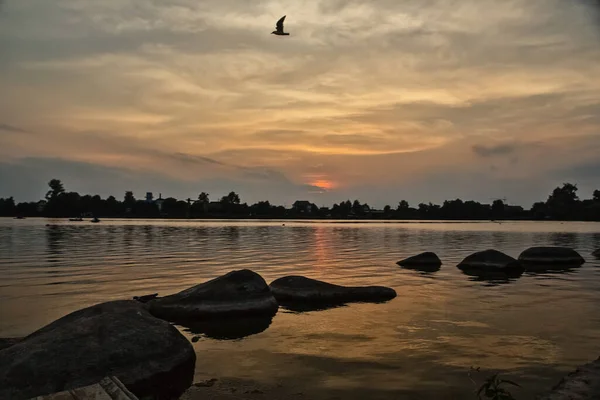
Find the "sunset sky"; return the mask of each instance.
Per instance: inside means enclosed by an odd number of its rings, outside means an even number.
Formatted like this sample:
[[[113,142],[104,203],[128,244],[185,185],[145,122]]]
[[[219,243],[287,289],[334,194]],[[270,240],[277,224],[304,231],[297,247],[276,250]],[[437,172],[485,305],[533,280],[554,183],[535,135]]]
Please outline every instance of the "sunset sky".
[[[379,208],[406,198],[411,204],[457,198],[489,202],[500,197],[527,207],[567,180],[578,184],[582,198],[600,187],[600,17],[598,1],[589,0],[123,0],[0,0],[0,197],[13,195],[18,201],[39,199],[46,192],[49,179],[60,178],[68,190],[120,197],[129,189],[141,198],[148,191],[181,198],[195,197],[204,190],[215,200],[233,189],[248,203],[265,199],[290,206],[297,199],[311,200],[320,205],[357,198]],[[279,37],[270,34],[281,15],[287,15],[285,29],[292,35]]]

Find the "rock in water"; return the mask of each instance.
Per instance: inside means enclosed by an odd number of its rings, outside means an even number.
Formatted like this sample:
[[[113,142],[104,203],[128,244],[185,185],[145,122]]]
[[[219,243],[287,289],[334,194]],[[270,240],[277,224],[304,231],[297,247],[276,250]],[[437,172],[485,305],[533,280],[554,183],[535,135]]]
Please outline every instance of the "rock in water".
[[[579,266],[586,262],[579,253],[573,249],[566,247],[532,247],[523,251],[518,258],[521,263],[525,264],[526,269],[529,269],[529,266],[537,264],[542,265],[554,265],[563,264]]]
[[[599,258],[600,258],[600,249],[598,249],[594,251],[593,250],[592,254],[594,257]]]
[[[196,355],[191,344],[173,325],[152,316],[141,303],[130,300],[103,303],[71,313],[38,330],[12,346],[0,351],[0,400],[25,399],[94,384],[106,376],[117,376],[128,389],[141,399],[177,399],[193,382]]]
[[[514,269],[512,268],[523,269],[519,262],[519,261],[508,255],[499,251],[491,249],[477,252],[465,257],[457,267],[461,269]]]
[[[538,397],[538,400],[594,400],[600,398],[600,357],[599,359],[580,367],[565,377],[547,394]]]
[[[436,271],[440,269],[442,262],[436,254],[432,252],[423,252],[423,253],[413,256],[407,258],[397,262],[397,266],[398,265],[408,269],[413,269],[430,272]]]
[[[518,260],[499,251],[491,249],[474,253],[468,256],[457,265],[457,268],[461,269],[465,274],[484,279],[495,279],[516,278],[522,275],[524,269]]]
[[[273,281],[270,285],[272,293],[278,301],[291,303],[298,302],[320,302],[330,304],[352,302],[367,302],[372,301],[376,302],[389,300],[396,297],[396,291],[390,288],[381,286],[349,287],[341,286],[300,276],[286,276]]]
[[[157,317],[176,322],[209,317],[219,317],[231,315],[275,315],[278,309],[278,304],[263,278],[255,272],[246,269],[230,272],[222,276],[172,295],[151,300],[147,304],[151,313]]]

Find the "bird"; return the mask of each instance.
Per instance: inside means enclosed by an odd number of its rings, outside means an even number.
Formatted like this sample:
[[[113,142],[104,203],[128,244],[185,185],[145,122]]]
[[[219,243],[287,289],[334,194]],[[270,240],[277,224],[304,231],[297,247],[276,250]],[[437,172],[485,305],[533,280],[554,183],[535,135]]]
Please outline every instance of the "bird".
[[[286,17],[286,15],[285,15],[279,19],[276,24],[276,30],[272,32],[272,34],[279,35],[290,35],[289,33],[285,33],[284,30],[283,23]]]

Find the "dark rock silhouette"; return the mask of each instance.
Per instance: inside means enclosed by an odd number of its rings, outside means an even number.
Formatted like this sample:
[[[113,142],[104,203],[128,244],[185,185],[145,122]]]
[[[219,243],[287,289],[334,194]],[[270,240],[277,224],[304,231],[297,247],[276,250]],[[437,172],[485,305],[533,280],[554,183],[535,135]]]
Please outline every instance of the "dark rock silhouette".
[[[272,34],[285,36],[290,34],[284,32],[284,28],[283,24],[286,17],[285,15],[279,19],[276,24],[276,30],[272,32]]]
[[[600,258],[600,249],[598,249],[594,251],[593,250],[592,254],[594,257],[599,258]]]
[[[0,350],[2,350],[11,346],[21,341],[24,338],[0,338]]]
[[[342,304],[350,302],[381,302],[390,300],[396,297],[396,291],[390,288],[379,286],[349,287],[341,286],[301,276],[286,276],[273,281],[270,285],[273,294],[279,302],[285,306],[292,306],[300,304],[304,305],[303,309],[307,310],[316,305],[324,305],[328,308],[336,304]]]
[[[483,280],[503,282],[508,282],[512,279],[520,277],[523,273],[524,269],[520,262],[512,257],[496,250],[488,249],[488,250],[477,252],[470,255],[461,261],[457,266],[461,271],[467,275],[473,276]]]
[[[132,299],[142,303],[146,303],[151,300],[155,299],[158,297],[158,293],[156,293],[152,294],[139,296],[134,296]]]
[[[525,250],[518,257],[519,261],[525,266],[526,270],[535,269],[536,265],[541,265],[548,266],[561,264],[576,265],[581,265],[586,262],[581,255],[573,249],[567,247],[550,246],[546,247],[532,247]]]
[[[230,272],[222,276],[175,294],[150,300],[147,304],[151,313],[157,317],[175,322],[208,317],[221,317],[235,315],[249,316],[254,315],[264,315],[271,316],[275,315],[278,309],[278,304],[263,278],[255,272],[245,269]]]
[[[486,269],[498,269],[502,270],[516,268],[521,269],[522,267],[519,262],[519,261],[508,255],[499,251],[491,249],[477,252],[468,256],[456,266],[461,269],[473,269],[477,268]]]
[[[566,376],[546,394],[538,397],[538,400],[581,400],[596,399],[600,398],[600,357],[598,359],[590,363],[584,365],[578,368]]]
[[[417,255],[406,258],[397,262],[397,265],[401,266],[407,269],[413,269],[426,272],[433,272],[438,271],[441,267],[442,262],[436,254],[432,252],[424,252]]]
[[[117,376],[130,391],[140,398],[167,399],[177,398],[192,384],[196,357],[191,343],[172,325],[152,316],[143,304],[129,300],[103,303],[74,312],[55,321],[0,352],[0,399],[25,399],[93,384],[110,375]]]
[[[209,338],[220,340],[232,340],[239,339],[263,332],[271,325],[273,316],[254,316],[252,317],[220,318],[213,318],[206,320],[199,320],[181,321],[177,324],[181,326],[188,332],[199,335],[203,335]]]

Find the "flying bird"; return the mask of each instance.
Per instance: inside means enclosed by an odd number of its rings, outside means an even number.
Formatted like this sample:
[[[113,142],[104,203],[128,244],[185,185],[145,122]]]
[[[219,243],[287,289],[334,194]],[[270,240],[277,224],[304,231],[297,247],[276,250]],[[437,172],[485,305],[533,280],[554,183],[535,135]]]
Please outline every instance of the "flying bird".
[[[276,24],[276,30],[272,32],[272,34],[279,35],[290,35],[289,33],[285,33],[284,30],[283,24],[286,17],[285,15],[279,19]]]

